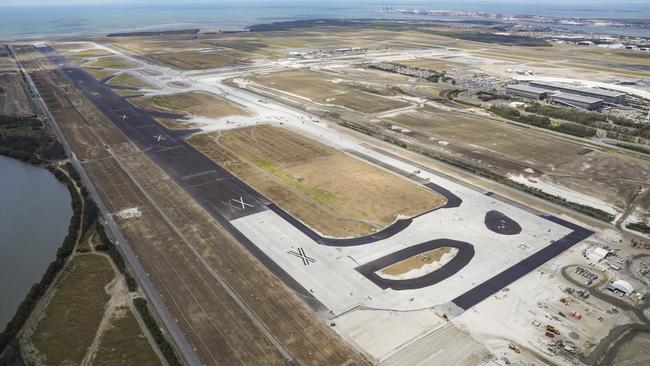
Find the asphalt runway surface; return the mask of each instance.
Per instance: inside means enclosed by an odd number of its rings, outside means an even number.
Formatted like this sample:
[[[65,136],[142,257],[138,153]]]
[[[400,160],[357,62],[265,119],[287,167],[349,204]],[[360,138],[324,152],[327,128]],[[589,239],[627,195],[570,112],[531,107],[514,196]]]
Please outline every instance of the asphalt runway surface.
[[[149,157],[177,183],[223,227],[273,273],[292,289],[313,309],[319,311],[326,308],[316,298],[231,224],[230,220],[263,211],[270,202],[254,190],[193,148],[179,138],[182,133],[168,130],[156,122],[149,114],[140,112],[125,99],[117,94],[109,87],[100,83],[91,75],[79,67],[69,66],[65,58],[54,54],[52,49],[42,47],[38,49],[53,62],[59,66],[59,72],[82,91],[99,109]],[[156,136],[162,136],[161,141],[157,141]]]
[[[489,230],[502,235],[515,235],[521,233],[522,229],[518,223],[501,212],[496,210],[492,210],[486,213],[484,222],[486,227]]]
[[[448,278],[454,275],[468,264],[474,256],[475,252],[473,245],[468,243],[449,239],[437,239],[406,248],[369,262],[356,268],[358,272],[383,289],[390,288],[394,290],[406,290],[417,289],[431,286]],[[389,266],[416,255],[442,247],[450,247],[458,249],[458,253],[447,263],[438,269],[421,277],[400,280],[394,279],[387,279],[379,276],[376,272]]]
[[[573,230],[572,232],[563,237],[535,253],[511,267],[505,270],[463,294],[452,300],[456,305],[465,310],[469,309],[517,280],[573,246],[577,243],[591,236],[595,232],[551,215],[540,215],[540,217]]]

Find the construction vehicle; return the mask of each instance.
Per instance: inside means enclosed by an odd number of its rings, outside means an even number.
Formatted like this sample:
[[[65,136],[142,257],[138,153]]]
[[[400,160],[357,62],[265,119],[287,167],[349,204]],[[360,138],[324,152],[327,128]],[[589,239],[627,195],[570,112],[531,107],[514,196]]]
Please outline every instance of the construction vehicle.
[[[521,354],[521,349],[516,345],[514,343],[510,343],[509,346],[510,349],[514,351],[514,352],[519,354],[520,352]]]
[[[546,325],[545,329],[547,332],[554,333],[556,335],[560,335],[560,331],[552,326],[553,325]]]

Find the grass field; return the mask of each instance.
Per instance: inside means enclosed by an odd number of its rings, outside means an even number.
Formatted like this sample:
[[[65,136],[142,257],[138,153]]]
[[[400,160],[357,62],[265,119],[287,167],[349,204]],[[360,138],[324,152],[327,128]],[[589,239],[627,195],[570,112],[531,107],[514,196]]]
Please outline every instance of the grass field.
[[[9,116],[29,116],[33,114],[32,109],[24,89],[20,75],[18,73],[9,72],[5,73],[0,73],[0,115]]]
[[[113,316],[109,327],[102,336],[98,350],[92,363],[93,366],[131,365],[138,366],[146,366],[161,365],[160,360],[152,348],[130,309],[127,306],[117,309]]]
[[[107,84],[113,86],[118,86],[137,89],[155,89],[155,86],[152,85],[141,79],[134,74],[128,72],[124,72],[111,79]]]
[[[381,122],[381,126],[387,128],[394,124],[416,131],[410,135],[429,148],[449,154],[475,165],[479,165],[505,176],[512,175],[522,175],[534,180],[541,179],[596,197],[620,208],[625,208],[631,192],[640,185],[647,185],[647,181],[650,177],[650,166],[645,159],[599,149],[577,142],[554,136],[531,129],[491,120],[482,116],[456,112],[449,112],[433,107],[427,107],[416,112],[404,113]]]
[[[75,57],[83,58],[92,57],[100,57],[113,55],[113,53],[104,49],[96,48],[93,48],[89,49],[85,49],[78,51],[74,51],[70,53],[70,56]]]
[[[101,80],[111,76],[115,73],[114,72],[110,70],[99,69],[89,68],[85,68],[85,70],[98,80]]]
[[[187,140],[208,156],[234,173],[286,210],[316,230],[327,236],[344,237],[364,235],[388,225],[400,216],[413,216],[440,206],[444,202],[444,198],[431,191],[385,171],[285,129],[266,125],[262,125],[217,133],[198,135]]]
[[[119,56],[109,56],[83,63],[83,67],[88,68],[111,69],[130,69],[138,67],[139,65],[129,60]]]
[[[164,95],[160,95],[149,97],[137,98],[130,101],[135,104],[146,109],[159,111],[201,116],[212,118],[220,118],[230,116],[245,116],[250,114],[245,109],[213,94],[202,92],[193,91],[184,93]]]
[[[408,103],[361,91],[350,86],[339,82],[335,82],[334,78],[308,71],[302,70],[281,72],[268,75],[254,76],[249,78],[255,82],[271,88],[286,92],[303,97],[322,104],[339,105],[356,111],[368,113],[376,113],[405,107],[409,105]]]
[[[64,279],[57,287],[53,297],[48,304],[43,318],[36,327],[32,339],[33,344],[36,349],[44,358],[47,365],[75,365],[80,363],[93,340],[105,311],[105,306],[110,297],[103,288],[114,278],[114,273],[107,259],[99,256],[90,255],[76,257],[68,268]]]
[[[188,51],[176,52],[158,53],[148,54],[148,58],[159,63],[173,66],[182,69],[204,69],[213,68],[246,64],[250,55],[236,50],[225,50],[221,51],[208,52],[200,51]]]

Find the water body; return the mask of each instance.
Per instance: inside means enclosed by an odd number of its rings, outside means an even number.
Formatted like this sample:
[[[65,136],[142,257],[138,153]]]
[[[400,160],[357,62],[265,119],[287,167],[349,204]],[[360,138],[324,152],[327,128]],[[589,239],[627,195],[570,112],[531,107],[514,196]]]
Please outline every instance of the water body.
[[[396,13],[380,13],[382,6],[390,6],[396,9],[412,8],[479,11],[512,15],[523,14],[586,18],[631,19],[650,19],[650,2],[623,1],[611,2],[597,1],[588,6],[581,4],[535,3],[511,0],[493,1],[392,1],[381,2],[371,1],[344,1],[340,0],[322,1],[293,0],[267,1],[228,1],[215,3],[194,1],[184,2],[154,2],[146,4],[122,3],[107,5],[41,6],[0,6],[2,17],[0,24],[0,39],[9,40],[81,35],[100,35],[119,31],[176,29],[192,27],[227,30],[241,30],[250,25],[275,21],[322,18],[368,18],[454,20],[459,18],[405,15]],[[623,28],[601,29],[595,26],[585,30],[578,26],[577,30],[637,35],[636,30]]]
[[[49,264],[55,257],[56,250],[61,244],[67,232],[69,221],[72,215],[71,200],[67,187],[56,179],[52,173],[45,169],[26,164],[0,155],[0,330],[4,329],[5,325],[13,316],[18,306],[34,283],[38,282]]]

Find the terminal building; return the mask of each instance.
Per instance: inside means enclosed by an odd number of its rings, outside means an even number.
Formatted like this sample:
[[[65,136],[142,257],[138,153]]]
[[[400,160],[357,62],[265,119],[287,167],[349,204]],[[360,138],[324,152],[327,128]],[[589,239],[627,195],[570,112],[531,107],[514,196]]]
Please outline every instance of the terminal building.
[[[599,99],[585,96],[561,92],[551,94],[550,99],[553,102],[570,106],[587,110],[593,110],[598,108],[603,105],[603,99]]]
[[[582,88],[570,86],[560,86],[561,84],[533,82],[529,84],[515,84],[506,86],[506,94],[536,100],[542,100],[547,99],[552,102],[586,110],[594,110],[600,108],[605,103],[618,103],[623,104],[625,100],[625,94],[602,89],[590,88]]]
[[[601,99],[605,102],[613,104],[619,104],[621,105],[625,103],[626,94],[624,93],[608,90],[597,88],[589,88],[557,83],[536,81],[532,81],[528,84],[533,87],[554,91],[584,96],[590,98]]]

